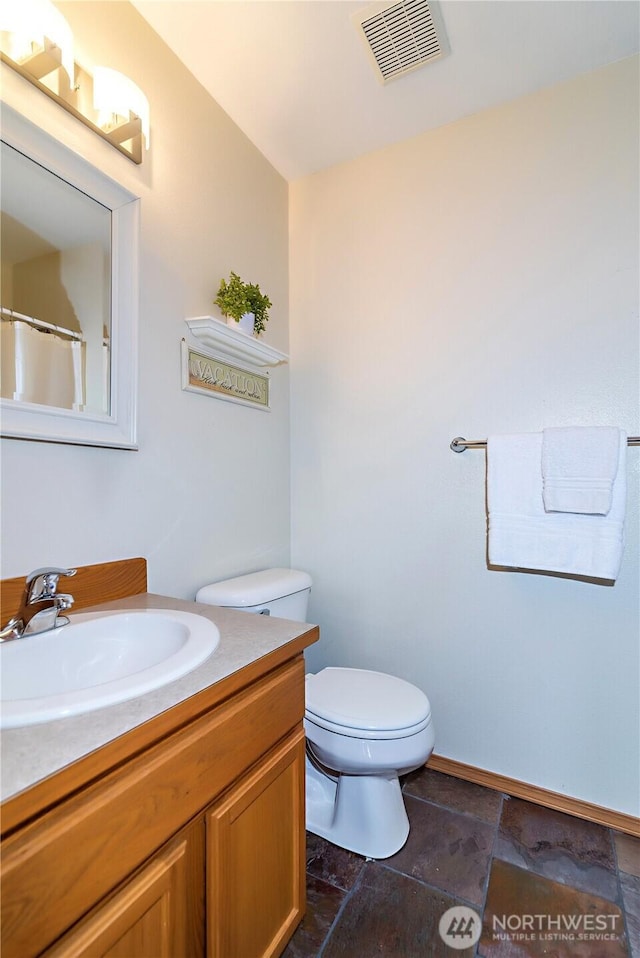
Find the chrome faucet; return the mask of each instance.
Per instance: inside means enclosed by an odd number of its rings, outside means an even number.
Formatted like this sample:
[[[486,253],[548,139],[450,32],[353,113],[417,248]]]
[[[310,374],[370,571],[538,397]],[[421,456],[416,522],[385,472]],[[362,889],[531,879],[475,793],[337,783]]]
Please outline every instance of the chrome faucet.
[[[51,630],[69,623],[69,618],[59,614],[73,605],[74,600],[72,595],[57,592],[58,581],[60,576],[70,577],[76,574],[76,569],[45,568],[33,570],[26,578],[25,587],[18,611],[0,631],[0,642],[6,641]]]

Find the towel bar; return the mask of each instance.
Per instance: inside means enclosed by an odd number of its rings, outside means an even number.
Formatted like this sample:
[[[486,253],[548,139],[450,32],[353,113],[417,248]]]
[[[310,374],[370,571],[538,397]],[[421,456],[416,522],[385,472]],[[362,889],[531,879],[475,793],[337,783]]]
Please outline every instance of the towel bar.
[[[479,448],[486,447],[487,443],[487,439],[479,440],[468,440],[463,437],[455,437],[450,444],[450,449],[454,452],[459,453],[463,452],[468,448]],[[640,446],[640,436],[629,436],[627,439],[627,446]]]

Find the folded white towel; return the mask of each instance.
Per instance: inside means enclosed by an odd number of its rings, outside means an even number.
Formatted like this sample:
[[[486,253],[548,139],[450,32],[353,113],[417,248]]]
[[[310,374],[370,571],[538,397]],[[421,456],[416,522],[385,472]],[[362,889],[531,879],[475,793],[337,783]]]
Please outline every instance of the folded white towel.
[[[613,488],[611,508],[607,517],[561,513],[546,513],[543,504],[541,467],[542,433],[489,437],[487,445],[487,493],[489,517],[488,553],[490,565],[557,572],[615,581],[619,571],[624,543],[624,521],[626,505],[626,434],[620,434],[618,471]]]
[[[620,437],[620,430],[612,427],[562,427],[543,430],[542,457],[543,494],[545,511],[607,515],[611,508],[613,484],[618,470]]]

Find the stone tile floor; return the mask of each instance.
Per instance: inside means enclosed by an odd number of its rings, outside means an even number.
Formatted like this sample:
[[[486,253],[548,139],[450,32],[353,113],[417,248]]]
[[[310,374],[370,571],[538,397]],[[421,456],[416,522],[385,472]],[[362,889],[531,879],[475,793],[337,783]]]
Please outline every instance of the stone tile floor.
[[[404,778],[403,788],[411,829],[407,843],[394,857],[372,862],[307,833],[307,914],[284,953],[285,958],[522,958],[640,958],[640,839],[423,768]],[[438,931],[442,915],[455,905],[473,909],[477,917],[467,911],[446,929],[460,932],[446,943]]]

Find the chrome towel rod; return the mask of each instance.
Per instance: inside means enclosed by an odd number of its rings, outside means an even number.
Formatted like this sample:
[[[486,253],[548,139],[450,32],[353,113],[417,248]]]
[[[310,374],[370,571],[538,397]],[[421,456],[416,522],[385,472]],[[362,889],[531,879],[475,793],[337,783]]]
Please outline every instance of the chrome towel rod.
[[[481,440],[468,440],[462,437],[455,437],[450,444],[450,447],[453,452],[459,453],[463,452],[468,448],[479,448],[486,447],[487,443],[487,439]],[[627,439],[627,446],[640,446],[640,436],[629,436]]]

